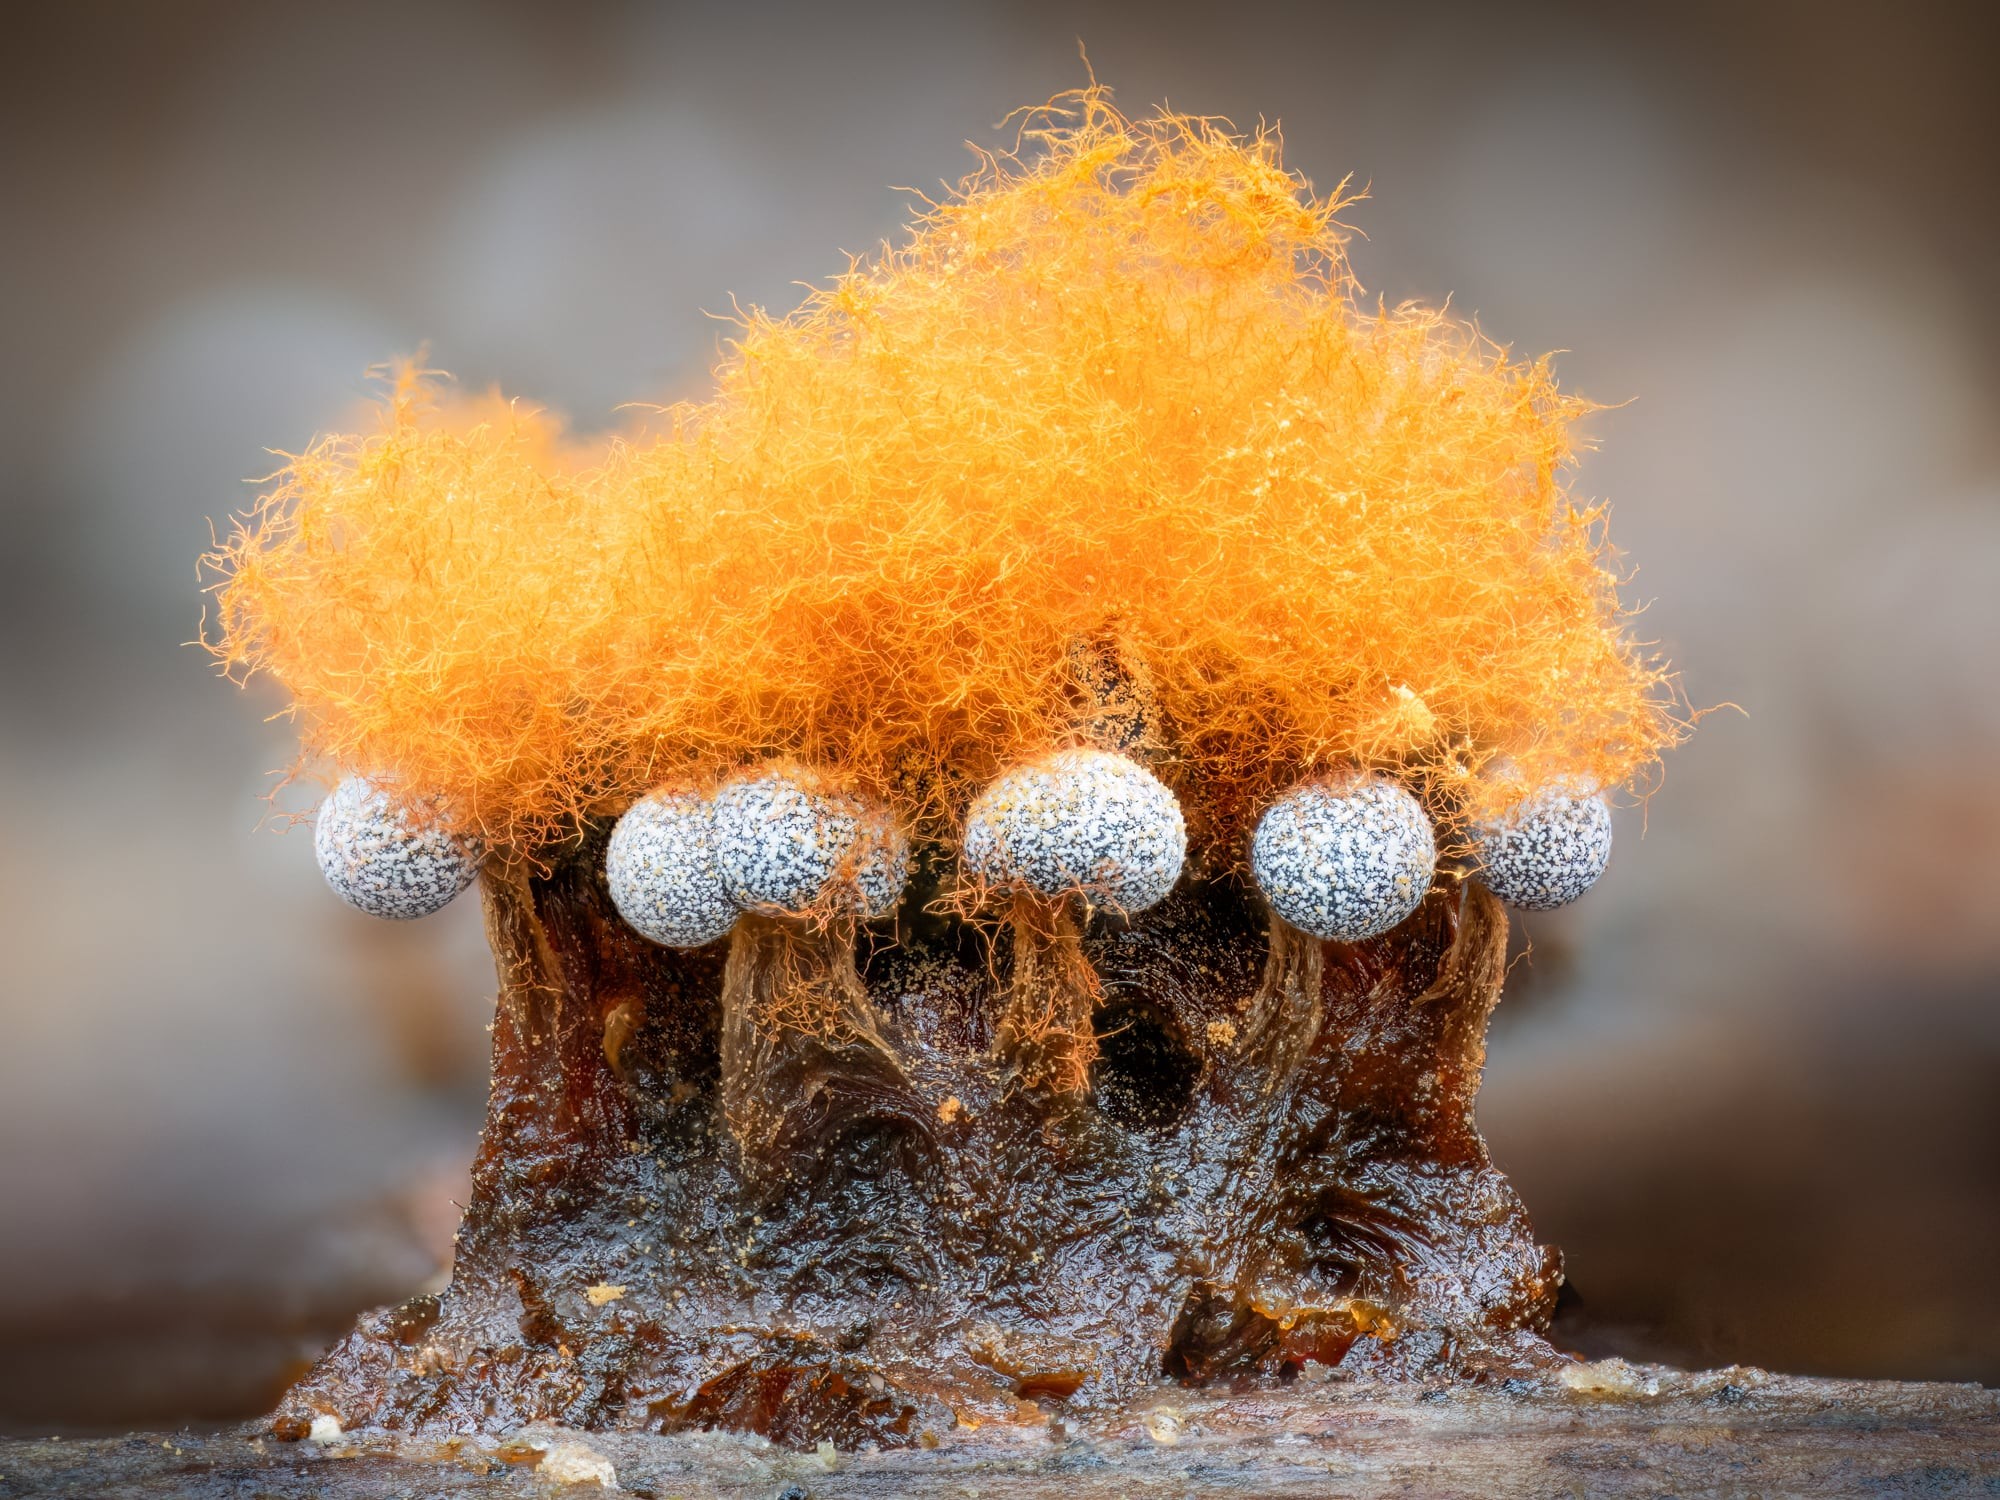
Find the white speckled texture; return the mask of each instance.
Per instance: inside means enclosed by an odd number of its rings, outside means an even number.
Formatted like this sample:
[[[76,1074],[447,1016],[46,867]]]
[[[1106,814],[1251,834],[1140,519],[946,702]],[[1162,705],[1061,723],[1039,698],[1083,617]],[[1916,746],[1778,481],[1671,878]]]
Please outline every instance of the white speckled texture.
[[[1550,910],[1575,900],[1593,885],[1608,865],[1612,840],[1610,810],[1600,795],[1558,787],[1545,789],[1525,799],[1505,818],[1472,830],[1479,861],[1478,878],[1505,903],[1524,910]]]
[[[1082,749],[1059,752],[999,777],[971,806],[962,848],[964,867],[977,878],[999,887],[1024,886],[1048,898],[1074,891],[1127,912],[1143,910],[1166,896],[1179,877],[1186,853],[1186,825],[1173,793],[1150,772],[1129,758],[1104,751]]]
[[[638,933],[654,943],[677,948],[696,948],[721,938],[734,926],[739,910],[726,891],[715,868],[711,805],[707,799],[688,791],[661,790],[635,803],[617,822],[609,842],[605,866],[610,893],[622,917]]]
[[[344,779],[320,807],[315,824],[314,845],[318,863],[329,886],[348,904],[375,917],[404,920],[428,916],[449,904],[477,875],[480,854],[471,845],[438,829],[415,824],[388,796],[363,777],[353,776]]]
[[[1296,928],[1321,939],[1354,942],[1386,933],[1414,912],[1431,885],[1435,867],[1435,837],[1423,808],[1409,792],[1387,779],[1369,778],[1344,786],[1316,784],[1294,789],[1265,812],[1252,838],[1251,868],[1258,885],[1279,915]]]
[[[822,906],[830,896],[870,919],[887,915],[900,899],[907,877],[909,846],[887,817],[850,796],[823,791],[792,771],[772,770],[727,784],[712,802],[716,868],[729,897],[745,909],[802,913]]]
[[[894,912],[907,886],[912,853],[908,839],[887,814],[876,812],[862,816],[859,831],[860,843],[852,862],[851,890],[862,920],[876,921]]]

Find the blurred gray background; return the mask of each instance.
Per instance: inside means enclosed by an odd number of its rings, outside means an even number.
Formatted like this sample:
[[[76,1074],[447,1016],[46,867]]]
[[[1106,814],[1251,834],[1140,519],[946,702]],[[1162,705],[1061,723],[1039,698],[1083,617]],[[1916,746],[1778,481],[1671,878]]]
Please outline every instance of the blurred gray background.
[[[289,757],[274,698],[220,684],[198,651],[195,554],[285,450],[351,418],[371,363],[430,341],[433,363],[603,425],[617,402],[700,390],[732,295],[778,307],[899,228],[909,203],[890,188],[956,179],[1008,110],[1084,81],[1077,41],[1122,103],[1283,122],[1290,163],[1327,188],[1348,172],[1372,186],[1353,256],[1370,292],[1451,300],[1521,352],[1560,349],[1567,383],[1607,403],[1580,487],[1609,498],[1652,634],[1681,662],[1695,703],[1737,702],[1676,755],[1647,816],[1625,815],[1610,876],[1574,911],[1537,921],[1494,1035],[1481,1119],[1581,1294],[1561,1326],[1587,1351],[1856,1375],[2000,1378],[2000,901],[1988,865],[2000,836],[2000,452],[1996,43],[1990,7],[1810,3],[1532,6],[349,4],[185,3],[9,7],[0,135],[0,558],[0,1429],[70,1430],[253,1413],[362,1306],[406,1294],[439,1275],[480,1111],[492,980],[472,901],[407,929],[351,915],[320,887],[307,838],[259,829],[266,775]]]

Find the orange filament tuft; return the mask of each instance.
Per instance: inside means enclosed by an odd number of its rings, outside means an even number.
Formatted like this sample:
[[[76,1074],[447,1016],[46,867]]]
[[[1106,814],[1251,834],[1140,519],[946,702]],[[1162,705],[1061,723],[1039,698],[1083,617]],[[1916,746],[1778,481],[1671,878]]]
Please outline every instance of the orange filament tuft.
[[[1354,763],[1390,770],[1461,813],[1488,814],[1520,787],[1567,779],[1634,787],[1683,731],[1671,678],[1628,639],[1599,508],[1571,498],[1565,479],[1586,402],[1558,391],[1546,361],[1516,362],[1437,310],[1357,306],[1336,211],[1280,165],[1277,141],[1174,115],[1130,122],[1091,89],[1034,116],[1023,155],[995,158],[916,222],[909,243],[836,279],[786,319],[750,314],[718,373],[715,396],[596,445],[569,440],[549,415],[496,401],[455,401],[406,373],[368,436],[327,438],[293,461],[220,552],[218,656],[235,675],[267,672],[290,693],[306,757],[440,798],[459,830],[528,854],[664,782],[706,784],[773,755],[798,758],[897,806],[920,835],[948,839],[971,793],[1005,767],[1075,740],[1074,651],[1106,637],[1146,676],[1171,740],[1162,770],[1211,844],[1231,848],[1263,802],[1301,778]]]

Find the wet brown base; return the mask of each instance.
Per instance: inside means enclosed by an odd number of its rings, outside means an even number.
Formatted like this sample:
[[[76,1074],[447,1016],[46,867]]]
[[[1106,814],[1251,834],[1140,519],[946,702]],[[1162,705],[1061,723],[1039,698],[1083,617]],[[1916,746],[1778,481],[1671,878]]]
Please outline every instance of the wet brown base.
[[[1093,1422],[1044,1417],[952,1432],[934,1449],[867,1452],[824,1459],[737,1435],[577,1434],[538,1428],[507,1439],[375,1437],[286,1444],[250,1428],[214,1437],[141,1436],[80,1442],[0,1442],[0,1496],[160,1497],[367,1500],[599,1493],[590,1481],[559,1487],[554,1472],[608,1462],[622,1492],[644,1497],[840,1500],[972,1496],[1046,1500],[1128,1500],[1134,1496],[1463,1496],[1494,1500],[1554,1496],[1987,1496],[2000,1487],[2000,1394],[1976,1387],[1802,1380],[1739,1369],[1695,1375],[1608,1365],[1561,1377],[1474,1386],[1304,1380],[1280,1391],[1156,1390],[1116,1418]]]
[[[1542,1339],[1562,1278],[1472,1124],[1487,1022],[1502,982],[1506,919],[1486,891],[1443,882],[1400,929],[1368,944],[1320,944],[1276,923],[1233,881],[1196,879],[1130,923],[1054,906],[985,927],[928,913],[920,890],[893,939],[746,917],[728,948],[682,954],[644,944],[619,921],[602,885],[601,831],[545,877],[489,873],[483,893],[503,986],[495,1022],[491,1103],[448,1291],[369,1316],[283,1401],[272,1431],[297,1439],[321,1416],[352,1430],[501,1434],[538,1421],[595,1431],[747,1430],[796,1448],[918,1445],[1045,1406],[1079,1419],[1111,1415],[1168,1380],[1282,1383],[1315,1372],[1461,1383],[1533,1377],[1561,1360]]]

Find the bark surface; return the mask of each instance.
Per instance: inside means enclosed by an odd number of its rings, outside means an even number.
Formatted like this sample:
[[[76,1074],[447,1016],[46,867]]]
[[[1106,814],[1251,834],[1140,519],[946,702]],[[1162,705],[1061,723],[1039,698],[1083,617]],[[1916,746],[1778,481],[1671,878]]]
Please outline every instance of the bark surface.
[[[1283,1389],[1159,1391],[1119,1412],[1090,1420],[1042,1413],[946,1435],[935,1449],[897,1449],[825,1458],[730,1434],[653,1435],[532,1429],[506,1437],[429,1438],[380,1433],[284,1444],[252,1429],[209,1437],[148,1435],[88,1442],[0,1442],[0,1498],[89,1495],[104,1500],[232,1500],[250,1494],[277,1500],[431,1500],[444,1497],[595,1495],[604,1476],[629,1495],[682,1500],[1129,1500],[1133,1497],[1466,1497],[1470,1500],[1541,1500],[1550,1496],[1978,1497],[2000,1488],[2000,1394],[1975,1387],[1805,1380],[1740,1369],[1688,1375],[1609,1364],[1477,1385],[1303,1379]]]

